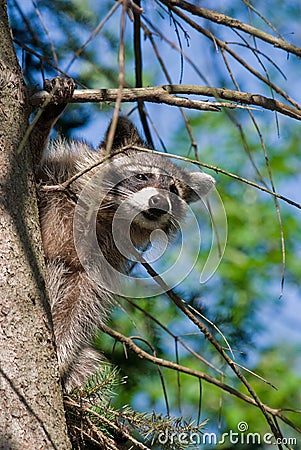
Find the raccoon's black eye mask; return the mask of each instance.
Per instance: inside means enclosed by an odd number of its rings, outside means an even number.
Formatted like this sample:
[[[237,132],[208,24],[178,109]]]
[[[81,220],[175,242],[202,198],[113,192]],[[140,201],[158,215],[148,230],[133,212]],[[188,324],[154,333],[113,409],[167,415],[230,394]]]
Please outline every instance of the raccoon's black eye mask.
[[[154,175],[151,173],[138,173],[134,175],[134,177],[136,180],[143,181],[148,181],[150,179],[154,178]]]
[[[139,180],[139,182],[146,182],[151,180],[155,180],[156,176],[152,173],[138,173],[134,175],[134,176],[136,180]],[[168,180],[169,184],[169,189],[168,190],[176,195],[179,195],[179,192],[176,185],[173,180],[170,176],[160,175],[162,176],[159,177],[164,178],[165,182]]]
[[[179,192],[177,187],[175,183],[173,183],[172,185],[171,183],[170,190],[169,188],[170,192],[171,192],[176,195],[179,196]]]
[[[179,195],[179,192],[174,180],[171,176],[163,174],[145,173],[137,173],[132,175],[118,183],[116,187],[120,187],[121,188],[126,189],[130,192],[136,192],[141,189],[145,187],[154,187],[168,191],[175,194],[175,195]]]
[[[137,174],[129,176],[130,177],[124,179],[119,183],[118,183],[116,187],[118,188],[122,188],[127,190],[130,192],[134,192],[138,191],[147,185],[148,185],[152,184],[154,176],[150,173],[137,173]]]

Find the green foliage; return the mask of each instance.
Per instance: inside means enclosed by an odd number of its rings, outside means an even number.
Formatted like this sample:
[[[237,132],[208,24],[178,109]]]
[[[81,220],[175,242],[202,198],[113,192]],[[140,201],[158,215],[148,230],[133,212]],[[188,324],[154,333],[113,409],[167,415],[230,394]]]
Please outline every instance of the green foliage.
[[[190,434],[201,435],[205,422],[196,425],[194,421],[154,413],[140,413],[125,405],[121,410],[114,409],[111,404],[111,399],[116,393],[119,385],[125,383],[125,380],[120,378],[117,370],[111,366],[105,364],[94,376],[89,379],[84,387],[76,390],[65,398],[65,402],[68,420],[69,432],[74,449],[92,445],[96,448],[105,449],[115,441],[124,442],[128,441],[137,448],[152,449],[159,445],[163,449],[183,450],[188,447],[183,442],[185,436],[188,443]],[[171,437],[180,435],[183,437],[180,441]],[[144,445],[139,446],[140,441]]]

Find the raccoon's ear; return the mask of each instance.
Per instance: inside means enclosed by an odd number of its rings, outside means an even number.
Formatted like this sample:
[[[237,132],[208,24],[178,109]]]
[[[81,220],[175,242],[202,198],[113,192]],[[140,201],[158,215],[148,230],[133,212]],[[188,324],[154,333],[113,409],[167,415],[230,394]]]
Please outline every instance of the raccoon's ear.
[[[143,146],[144,144],[136,128],[133,124],[128,118],[123,116],[119,116],[118,119],[114,137],[112,147],[112,151],[122,147],[130,144]],[[104,143],[104,145],[106,144],[111,124],[110,124],[106,132]]]
[[[214,186],[215,182],[214,178],[202,172],[189,172],[188,177],[187,177],[183,194],[183,199],[188,203],[194,202],[200,200],[200,198],[206,195],[211,189]]]

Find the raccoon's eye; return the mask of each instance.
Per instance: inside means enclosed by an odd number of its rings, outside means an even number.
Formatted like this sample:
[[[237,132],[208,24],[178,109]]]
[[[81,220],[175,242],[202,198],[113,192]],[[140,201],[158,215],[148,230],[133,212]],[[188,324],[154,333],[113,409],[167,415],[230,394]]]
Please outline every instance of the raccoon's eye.
[[[170,187],[170,192],[174,193],[175,195],[179,195],[179,192],[175,184],[172,184]]]
[[[135,174],[135,178],[140,181],[146,181],[148,178],[145,174],[141,173],[137,173],[139,174]]]

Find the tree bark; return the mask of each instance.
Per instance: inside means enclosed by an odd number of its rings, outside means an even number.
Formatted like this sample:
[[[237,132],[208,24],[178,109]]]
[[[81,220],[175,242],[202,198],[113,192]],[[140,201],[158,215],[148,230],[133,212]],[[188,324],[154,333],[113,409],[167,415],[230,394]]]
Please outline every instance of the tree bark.
[[[28,125],[28,111],[26,91],[12,42],[6,11],[6,1],[0,0],[0,239],[0,290],[0,338],[1,342],[0,373],[0,450],[35,449],[67,449],[71,447],[67,434],[60,381],[53,338],[50,310],[48,305],[43,273],[43,254],[40,242],[39,222],[30,150],[27,145],[18,153],[18,148]]]

